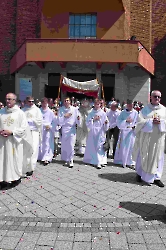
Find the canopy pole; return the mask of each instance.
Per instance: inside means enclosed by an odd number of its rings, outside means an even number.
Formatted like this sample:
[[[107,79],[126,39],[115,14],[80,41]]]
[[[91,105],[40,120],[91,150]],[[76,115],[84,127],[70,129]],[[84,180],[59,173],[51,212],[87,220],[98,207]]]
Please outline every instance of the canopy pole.
[[[105,100],[104,89],[103,84],[102,82],[101,86],[102,88],[102,95],[104,102]]]
[[[61,74],[60,81],[58,92],[58,100],[60,97],[61,85],[62,84],[63,76]]]

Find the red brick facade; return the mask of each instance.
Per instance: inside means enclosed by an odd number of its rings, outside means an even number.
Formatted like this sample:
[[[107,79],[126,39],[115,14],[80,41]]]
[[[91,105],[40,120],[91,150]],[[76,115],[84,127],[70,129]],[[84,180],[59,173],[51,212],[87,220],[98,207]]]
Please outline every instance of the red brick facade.
[[[38,20],[40,17],[38,12],[39,8],[39,1],[37,0],[32,0],[34,1],[28,0],[17,0],[17,10],[16,29],[17,33],[16,34],[16,44],[17,48],[24,42],[26,38],[35,38],[40,37],[39,25],[40,21],[41,20]]]

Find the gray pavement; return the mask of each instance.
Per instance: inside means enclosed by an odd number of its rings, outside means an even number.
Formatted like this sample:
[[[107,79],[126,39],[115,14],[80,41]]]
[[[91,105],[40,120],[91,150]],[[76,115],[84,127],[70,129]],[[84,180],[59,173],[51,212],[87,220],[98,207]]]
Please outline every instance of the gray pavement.
[[[113,165],[112,160],[108,158],[108,166],[100,170],[83,163],[81,158],[75,156],[75,164],[73,170],[63,166],[59,155],[56,160],[51,164],[47,166],[43,166],[38,163],[34,175],[27,179],[23,179],[20,185],[12,189],[4,190],[0,191],[0,249],[7,250],[11,250],[15,249],[20,250],[88,250],[92,249],[97,250],[118,250],[122,249],[141,250],[166,249],[166,188],[160,188],[154,185],[148,186],[144,183],[136,183],[134,170]],[[161,180],[166,183],[166,169]]]

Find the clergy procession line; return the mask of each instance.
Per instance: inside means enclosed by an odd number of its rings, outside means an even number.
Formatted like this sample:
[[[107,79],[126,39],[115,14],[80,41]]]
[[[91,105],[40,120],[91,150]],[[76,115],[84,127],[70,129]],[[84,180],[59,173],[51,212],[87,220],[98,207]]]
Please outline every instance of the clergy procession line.
[[[136,181],[139,182],[145,181],[149,186],[153,183],[160,187],[164,187],[161,178],[163,170],[166,126],[166,108],[160,103],[161,97],[161,92],[157,90],[151,91],[151,101],[147,106],[139,105],[131,100],[127,100],[127,103],[124,102],[121,110],[118,100],[112,99],[107,108],[103,99],[89,100],[85,99],[80,102],[75,103],[73,98],[65,97],[62,105],[59,108],[59,100],[55,100],[56,107],[52,108],[48,99],[43,97],[40,104],[35,105],[35,99],[31,96],[27,96],[23,107],[20,106],[14,93],[8,93],[6,96],[6,107],[1,102],[0,117],[0,188],[13,187],[21,182],[21,178],[25,178],[32,175],[36,167],[37,160],[45,165],[49,164],[60,153],[65,166],[73,169],[73,161],[75,152],[83,157],[83,162],[99,169],[107,166],[107,159],[109,155],[110,148],[113,148],[113,152],[112,156],[114,164],[121,165],[124,167],[134,168],[136,172]],[[113,136],[113,146],[110,147],[110,143]],[[61,150],[59,150],[59,144],[61,144]]]

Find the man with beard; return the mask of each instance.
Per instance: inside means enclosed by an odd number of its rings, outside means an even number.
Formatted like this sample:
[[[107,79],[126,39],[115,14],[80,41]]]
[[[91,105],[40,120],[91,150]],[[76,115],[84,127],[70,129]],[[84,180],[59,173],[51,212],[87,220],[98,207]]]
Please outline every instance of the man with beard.
[[[77,129],[76,139],[78,148],[78,152],[77,153],[82,156],[84,155],[85,151],[86,142],[88,134],[88,129],[86,125],[86,119],[88,115],[92,109],[90,106],[90,104],[88,100],[83,100],[79,109],[80,115],[81,115],[82,123],[81,127],[78,126]]]
[[[103,144],[105,143],[106,139],[106,132],[109,128],[109,122],[106,113],[101,108],[100,100],[99,99],[95,99],[94,103],[94,107],[93,109],[89,114],[86,120],[86,124],[88,128],[89,131],[87,140],[83,162],[97,166],[98,169],[101,169],[101,167],[105,167],[107,164],[107,154],[104,150]]]

